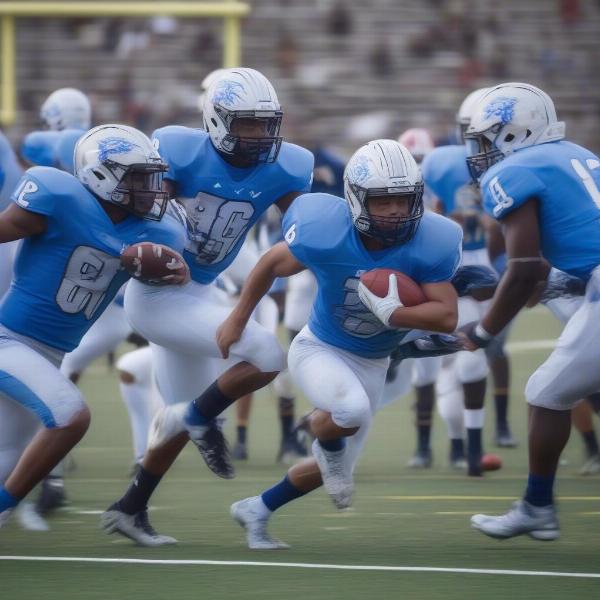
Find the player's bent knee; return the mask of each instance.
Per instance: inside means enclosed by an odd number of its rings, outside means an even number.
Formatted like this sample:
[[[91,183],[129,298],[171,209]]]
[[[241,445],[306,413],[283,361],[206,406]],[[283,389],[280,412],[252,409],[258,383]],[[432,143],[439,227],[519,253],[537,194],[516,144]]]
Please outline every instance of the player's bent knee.
[[[463,383],[471,383],[482,380],[487,377],[489,369],[485,353],[481,349],[474,352],[461,352],[457,355],[456,366],[458,379]]]
[[[287,398],[293,398],[295,394],[293,385],[289,370],[285,369],[279,373],[273,383],[274,388],[275,392],[278,397]]]
[[[332,418],[336,425],[345,429],[359,428],[369,423],[372,418],[372,414],[369,402],[367,397],[359,398],[354,402],[350,402],[346,403],[342,406],[336,407],[332,413]]]

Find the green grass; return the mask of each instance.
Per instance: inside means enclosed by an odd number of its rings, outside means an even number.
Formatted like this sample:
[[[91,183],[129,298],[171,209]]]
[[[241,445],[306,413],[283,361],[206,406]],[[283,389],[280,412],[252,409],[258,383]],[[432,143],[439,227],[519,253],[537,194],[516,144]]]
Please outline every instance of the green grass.
[[[471,480],[446,468],[447,443],[441,421],[435,416],[435,468],[425,472],[413,472],[404,466],[415,444],[409,395],[379,414],[358,470],[355,510],[339,514],[321,490],[282,509],[272,521],[272,532],[292,545],[292,550],[276,553],[254,553],[246,550],[241,529],[227,516],[230,502],[257,493],[281,477],[284,469],[274,464],[279,434],[274,400],[269,391],[257,397],[250,427],[250,462],[238,466],[238,478],[224,482],[210,475],[193,448],[188,448],[154,496],[152,519],[158,530],[176,536],[180,542],[175,548],[139,549],[126,540],[106,536],[98,530],[98,515],[80,512],[102,510],[124,490],[131,461],[128,419],[119,397],[115,378],[100,360],[85,376],[81,385],[94,413],[91,430],[74,454],[78,469],[67,478],[71,505],[51,519],[52,532],[40,534],[21,531],[15,522],[0,531],[0,555],[253,561],[587,572],[599,572],[600,502],[588,498],[600,496],[599,478],[584,479],[575,474],[582,461],[582,444],[574,433],[565,454],[570,464],[561,468],[558,495],[571,498],[559,502],[563,537],[555,543],[539,543],[525,538],[497,543],[469,529],[469,514],[480,511],[503,512],[522,491],[527,463],[525,447],[526,408],[522,391],[529,375],[549,352],[536,350],[514,353],[511,420],[521,444],[518,449],[499,451],[505,468],[480,480]],[[598,596],[598,580],[475,574],[311,570],[286,567],[69,563],[0,561],[0,598],[153,600],[167,598],[289,598],[301,593],[313,598],[416,598],[449,600],[455,598],[590,598]],[[555,338],[560,327],[543,309],[526,312],[513,331],[511,342]],[[491,430],[488,426],[487,449],[492,450]],[[233,432],[233,419],[228,420],[227,430]]]

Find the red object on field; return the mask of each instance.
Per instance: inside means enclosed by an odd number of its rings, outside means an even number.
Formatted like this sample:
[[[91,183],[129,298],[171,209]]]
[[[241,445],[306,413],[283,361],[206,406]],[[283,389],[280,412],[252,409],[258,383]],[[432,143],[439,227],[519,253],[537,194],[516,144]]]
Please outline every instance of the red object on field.
[[[427,302],[427,298],[419,285],[410,277],[398,271],[387,269],[376,269],[367,272],[360,276],[360,280],[371,292],[380,297],[384,297],[388,294],[389,280],[389,275],[393,273],[396,277],[399,295],[400,299],[405,306],[415,306]]]
[[[502,466],[502,459],[498,455],[494,454],[486,454],[482,456],[481,463],[481,467],[483,471],[494,471],[500,469]]]

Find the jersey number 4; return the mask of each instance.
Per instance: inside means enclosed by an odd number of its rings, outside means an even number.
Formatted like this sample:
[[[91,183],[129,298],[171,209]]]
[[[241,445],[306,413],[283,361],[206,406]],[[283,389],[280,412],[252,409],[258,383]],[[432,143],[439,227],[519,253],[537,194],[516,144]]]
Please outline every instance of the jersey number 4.
[[[84,246],[80,246],[75,249],[70,258],[65,271],[64,276],[56,296],[57,303],[64,312],[72,314],[82,312],[89,321],[93,318],[104,298],[109,287],[120,268],[120,259],[95,248]]]

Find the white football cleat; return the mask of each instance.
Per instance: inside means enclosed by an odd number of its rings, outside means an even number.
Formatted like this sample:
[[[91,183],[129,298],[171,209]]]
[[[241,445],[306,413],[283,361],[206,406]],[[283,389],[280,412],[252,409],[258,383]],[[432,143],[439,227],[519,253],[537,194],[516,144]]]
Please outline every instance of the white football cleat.
[[[108,534],[118,533],[132,540],[141,546],[150,547],[156,547],[166,545],[176,544],[177,540],[169,536],[158,534],[151,525],[148,518],[147,510],[140,511],[134,515],[130,515],[119,510],[113,506],[103,513],[101,517],[100,527]]]
[[[502,516],[491,516],[478,514],[471,517],[471,526],[489,536],[498,539],[505,539],[525,534],[537,540],[548,541],[557,539],[561,535],[554,505],[542,507],[534,506],[524,500],[520,500],[514,503],[510,511]]]
[[[16,517],[19,524],[24,530],[31,531],[42,532],[49,531],[50,528],[47,522],[37,510],[34,504],[29,502],[21,503],[16,510]]]
[[[0,512],[0,528],[2,528],[8,521],[12,515],[13,510],[14,509],[10,508]]]
[[[344,450],[334,452],[323,449],[318,440],[314,439],[312,446],[312,453],[320,469],[325,489],[338,509],[344,509],[351,506],[354,489],[354,485],[352,474],[346,472],[344,457]]]
[[[230,515],[236,521],[245,529],[248,548],[254,550],[271,550],[286,549],[291,546],[277,539],[270,536],[267,531],[269,516],[265,516],[265,509],[261,510],[259,504],[263,502],[259,496],[250,497],[232,504],[230,508]]]
[[[588,459],[579,471],[579,474],[585,476],[597,475],[600,474],[600,454],[595,454]]]
[[[187,403],[183,402],[172,405],[166,405],[157,412],[151,423],[148,438],[148,449],[154,449],[163,445],[184,431],[185,427],[183,418],[187,407]]]

